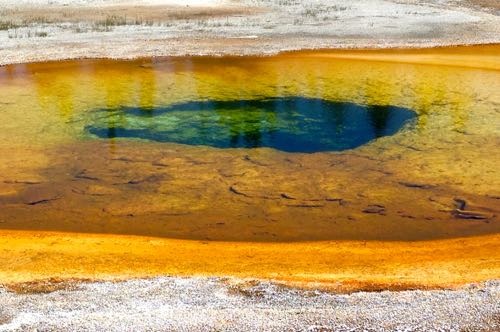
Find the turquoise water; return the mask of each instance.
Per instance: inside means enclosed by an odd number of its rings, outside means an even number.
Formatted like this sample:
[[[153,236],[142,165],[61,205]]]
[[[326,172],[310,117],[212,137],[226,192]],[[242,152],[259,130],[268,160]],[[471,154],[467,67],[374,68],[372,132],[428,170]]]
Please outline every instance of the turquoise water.
[[[406,124],[416,117],[416,113],[409,109],[394,106],[366,105],[300,97],[284,97],[267,99],[220,101],[214,100],[185,102],[164,107],[144,108],[126,106],[112,109],[100,109],[93,113],[92,124],[85,128],[89,133],[100,138],[139,138],[153,141],[170,142],[192,145],[204,145],[220,148],[250,148],[267,147],[288,152],[302,152],[309,153],[323,151],[338,151],[355,148],[383,136],[393,135]]]

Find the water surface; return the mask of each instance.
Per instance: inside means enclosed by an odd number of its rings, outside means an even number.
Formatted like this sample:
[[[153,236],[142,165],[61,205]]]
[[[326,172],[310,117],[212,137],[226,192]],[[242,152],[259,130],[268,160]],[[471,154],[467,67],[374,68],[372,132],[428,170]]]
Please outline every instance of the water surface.
[[[267,241],[295,241],[333,239],[383,240],[418,240],[498,233],[500,141],[500,73],[491,67],[479,68],[343,59],[335,52],[299,52],[270,57],[183,57],[127,61],[87,60],[0,67],[0,228],[146,235],[204,240]],[[498,57],[498,48],[485,47],[489,63]],[[460,48],[446,50],[446,58],[460,58]],[[479,218],[466,218],[468,213]]]

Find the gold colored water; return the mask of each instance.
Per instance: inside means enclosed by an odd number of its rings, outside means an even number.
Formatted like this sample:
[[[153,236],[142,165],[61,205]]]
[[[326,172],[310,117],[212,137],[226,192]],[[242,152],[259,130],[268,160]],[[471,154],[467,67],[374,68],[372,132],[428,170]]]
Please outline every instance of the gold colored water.
[[[162,273],[258,276],[297,280],[348,281],[424,284],[433,270],[443,268],[427,284],[438,285],[500,277],[498,249],[500,184],[500,114],[500,46],[471,47],[414,51],[339,51],[295,52],[269,57],[202,57],[143,59],[131,61],[87,60],[0,67],[0,227],[3,237],[0,243],[0,261],[22,256],[30,262],[10,270],[4,263],[0,275],[4,281],[23,281],[50,276],[89,277],[120,277],[157,275]],[[412,109],[419,115],[415,124],[358,148],[339,152],[289,153],[267,148],[229,149],[125,139],[98,139],[89,137],[85,130],[87,115],[92,110],[125,106],[148,108],[195,100],[231,100],[280,97],[295,96],[361,104],[390,105]],[[90,248],[97,253],[81,269],[72,264],[76,249],[84,252]],[[142,257],[144,265],[115,252],[119,241],[130,242],[129,257]],[[418,257],[427,267],[405,267],[404,273],[394,267]],[[53,269],[40,253],[64,263],[62,269]],[[218,265],[210,261],[211,253],[225,254],[227,261]],[[306,264],[310,257],[324,255],[316,270]],[[59,255],[49,254],[48,239],[55,240]],[[364,244],[374,248],[363,255],[353,254]],[[368,268],[370,253],[376,256],[377,268]],[[436,257],[422,251],[427,246],[442,256]],[[235,273],[236,266],[249,267],[246,273]],[[249,248],[259,248],[258,262]],[[26,241],[41,244],[25,250]],[[461,258],[457,242],[468,254]],[[468,280],[464,263],[472,268]],[[107,264],[98,264],[99,257],[106,257]],[[183,263],[173,263],[174,257],[182,257]],[[158,241],[155,250],[148,241]],[[284,262],[282,252],[291,256]],[[164,255],[155,260],[155,251]],[[346,262],[348,255],[355,265]]]

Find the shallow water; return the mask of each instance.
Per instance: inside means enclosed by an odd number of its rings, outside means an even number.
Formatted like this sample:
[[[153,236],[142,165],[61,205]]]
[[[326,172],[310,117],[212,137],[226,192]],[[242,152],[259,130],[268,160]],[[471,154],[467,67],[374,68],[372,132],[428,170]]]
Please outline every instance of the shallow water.
[[[7,229],[31,229],[136,234],[214,240],[287,241],[326,239],[370,239],[411,240],[463,236],[499,232],[499,170],[500,106],[499,71],[488,69],[343,59],[326,52],[296,53],[267,57],[200,57],[145,59],[131,61],[89,60],[0,67],[0,227]],[[482,219],[466,219],[457,215],[459,207]],[[498,47],[487,47],[488,59],[498,59]]]

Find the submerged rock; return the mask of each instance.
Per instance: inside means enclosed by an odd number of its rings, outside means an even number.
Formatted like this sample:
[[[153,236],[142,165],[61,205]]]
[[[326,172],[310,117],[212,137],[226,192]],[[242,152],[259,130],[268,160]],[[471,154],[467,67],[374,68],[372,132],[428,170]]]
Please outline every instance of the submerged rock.
[[[492,215],[477,211],[468,210],[455,209],[452,213],[456,218],[465,219],[486,220],[492,218]]]
[[[363,213],[372,214],[379,214],[384,215],[386,211],[385,206],[377,204],[373,205],[370,205],[362,211]]]

